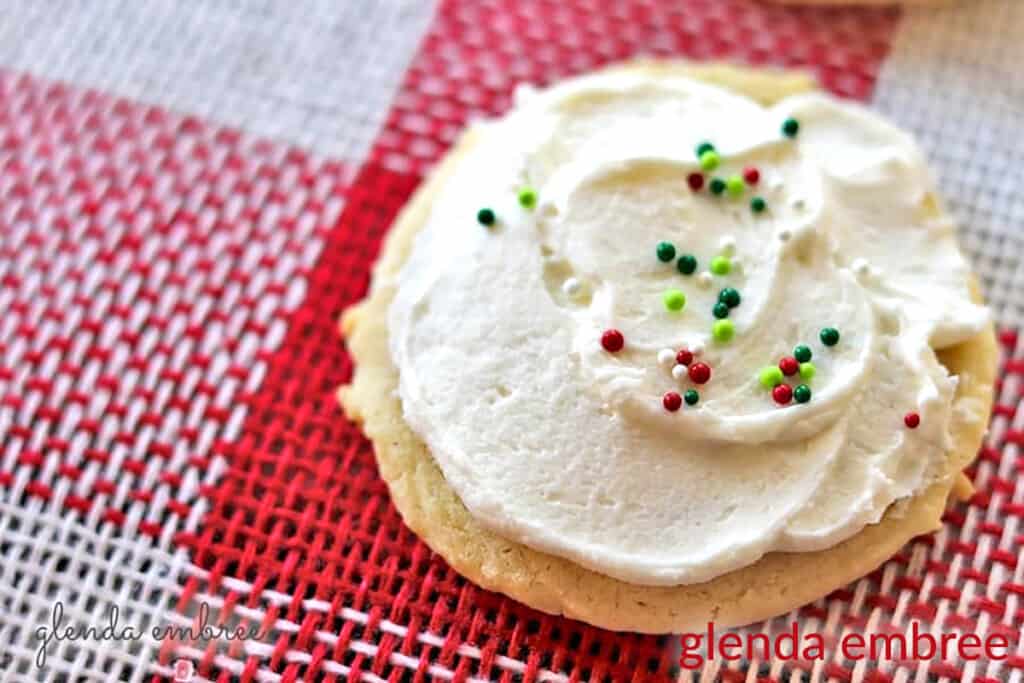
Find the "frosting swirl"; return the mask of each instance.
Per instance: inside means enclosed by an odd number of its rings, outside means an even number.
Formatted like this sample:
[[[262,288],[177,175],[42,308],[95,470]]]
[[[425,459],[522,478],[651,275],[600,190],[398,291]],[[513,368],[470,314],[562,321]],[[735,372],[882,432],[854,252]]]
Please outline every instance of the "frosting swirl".
[[[888,508],[945,474],[956,385],[932,351],[965,340],[987,324],[987,311],[971,302],[968,269],[957,247],[953,223],[938,205],[922,155],[908,136],[861,107],[820,94],[793,96],[767,109],[744,97],[684,78],[606,72],[521,97],[512,113],[474,129],[474,143],[444,186],[400,276],[388,323],[404,416],[428,446],[450,484],[480,523],[511,539],[634,584],[667,585],[701,582],[748,564],[770,551],[814,551],[836,544],[881,517]],[[779,406],[758,380],[762,367],[775,365],[799,343],[812,349],[815,368],[809,402]],[[702,170],[694,149],[703,140],[714,140],[722,178],[755,166],[761,177],[740,198],[687,188],[688,177]],[[727,314],[735,332],[728,342],[713,338],[711,311],[726,286],[743,297]],[[699,386],[664,362],[683,347],[712,369],[711,380]],[[654,255],[661,240],[696,258],[697,270],[689,275]],[[697,390],[700,403],[666,411],[663,394]],[[612,354],[600,344],[603,331],[621,330],[625,348]],[[687,304],[678,312],[661,303],[668,288],[684,291]],[[489,229],[475,224],[476,212],[486,204],[498,218]],[[539,205],[525,208],[516,199],[522,187],[535,189]],[[830,347],[819,340],[824,326],[842,331],[839,343]],[[796,138],[780,134],[780,124],[791,117],[801,124]],[[715,256],[732,265],[727,275],[705,272]],[[921,415],[917,430],[903,426],[908,411]],[[756,193],[766,210],[752,211],[749,202]]]

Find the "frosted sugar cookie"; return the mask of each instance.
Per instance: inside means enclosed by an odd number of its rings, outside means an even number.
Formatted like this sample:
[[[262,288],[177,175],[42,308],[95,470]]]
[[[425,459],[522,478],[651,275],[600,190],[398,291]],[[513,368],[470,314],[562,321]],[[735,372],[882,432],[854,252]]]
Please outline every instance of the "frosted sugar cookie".
[[[410,527],[466,577],[538,608],[611,628],[654,632],[681,631],[707,622],[734,625],[784,612],[869,572],[913,536],[936,528],[947,497],[978,448],[990,411],[996,349],[992,328],[918,148],[907,135],[860,106],[821,94],[800,74],[644,62],[607,70],[522,96],[507,116],[471,128],[400,215],[383,249],[368,298],[345,313],[341,326],[358,369],[340,396],[347,415],[363,424],[395,503]]]

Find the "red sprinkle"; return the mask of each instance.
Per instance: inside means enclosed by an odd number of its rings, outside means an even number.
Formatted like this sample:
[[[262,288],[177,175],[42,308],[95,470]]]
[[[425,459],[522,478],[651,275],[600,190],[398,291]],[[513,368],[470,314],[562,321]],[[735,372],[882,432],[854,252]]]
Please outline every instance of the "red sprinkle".
[[[773,388],[772,393],[773,399],[778,403],[782,405],[788,404],[792,398],[792,388],[786,384],[779,384]]]
[[[664,394],[663,399],[663,405],[665,409],[671,412],[677,411],[682,406],[682,397],[677,392],[669,391]]]
[[[698,362],[690,365],[688,370],[689,378],[696,384],[703,384],[709,381],[711,374],[711,368],[705,363]]]
[[[748,184],[753,185],[757,184],[760,178],[760,174],[758,169],[754,167],[746,167],[743,172],[743,176],[745,180]]]
[[[778,366],[785,376],[790,376],[795,375],[799,370],[799,362],[794,357],[788,356],[782,358],[779,363]]]
[[[703,188],[705,180],[703,174],[694,172],[689,174],[687,178],[687,183],[692,191],[697,192]]]
[[[688,366],[693,362],[693,353],[687,349],[683,348],[678,351],[676,357],[676,363],[681,365]]]
[[[904,422],[907,427],[911,429],[914,429],[918,427],[920,423],[920,417],[918,413],[914,412],[908,412],[904,417]]]
[[[624,346],[624,338],[621,332],[616,329],[608,329],[602,334],[601,341],[602,346],[606,351],[614,353],[620,351]]]

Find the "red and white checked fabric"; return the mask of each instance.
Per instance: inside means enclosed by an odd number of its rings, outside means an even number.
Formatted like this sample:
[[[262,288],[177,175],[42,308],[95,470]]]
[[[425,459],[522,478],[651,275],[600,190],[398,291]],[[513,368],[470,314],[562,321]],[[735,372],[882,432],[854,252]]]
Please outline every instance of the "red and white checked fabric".
[[[1024,32],[1024,7],[1013,0],[981,0],[938,11],[796,9],[743,0],[526,0],[518,2],[450,0],[426,13],[420,3],[288,9],[292,2],[254,10],[208,1],[193,15],[125,3],[117,13],[33,4],[0,30],[0,97],[0,667],[4,680],[169,680],[179,659],[193,662],[197,680],[357,680],[648,681],[677,677],[673,639],[610,632],[535,611],[463,580],[403,526],[376,471],[369,444],[337,409],[333,390],[350,376],[351,364],[335,328],[339,311],[365,293],[370,265],[396,212],[469,119],[502,112],[517,81],[544,83],[640,53],[810,68],[834,93],[870,101],[918,132],[932,155],[1001,322],[1001,378],[991,432],[971,475],[979,492],[968,503],[950,508],[941,532],[912,543],[878,571],[829,597],[757,628],[777,630],[792,618],[826,633],[918,620],[931,628],[1011,633],[1014,655],[1004,663],[852,663],[836,657],[804,667],[780,662],[739,662],[693,674],[708,680],[1024,680],[1024,526],[1024,484],[1019,483],[1023,440],[1024,341],[1020,338],[1023,175],[1024,89],[1017,68],[1024,54],[1012,37]],[[203,604],[217,624],[257,629],[262,637],[234,640],[51,643],[41,669],[37,633],[59,599],[69,625],[102,627],[116,605],[121,626],[190,625]]]

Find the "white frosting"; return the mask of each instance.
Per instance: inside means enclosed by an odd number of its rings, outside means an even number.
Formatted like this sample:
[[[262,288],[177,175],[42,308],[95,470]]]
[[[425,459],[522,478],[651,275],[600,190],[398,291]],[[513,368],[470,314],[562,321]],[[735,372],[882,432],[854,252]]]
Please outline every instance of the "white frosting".
[[[967,268],[956,246],[953,223],[936,204],[923,158],[909,137],[859,106],[818,94],[791,97],[767,109],[745,98],[691,80],[604,74],[578,79],[526,97],[502,120],[480,124],[478,140],[443,188],[400,276],[389,316],[390,343],[405,419],[429,447],[447,480],[479,523],[513,540],[636,584],[667,585],[701,582],[753,562],[768,551],[812,551],[832,546],[880,518],[891,504],[920,491],[944,472],[955,385],[931,349],[963,341],[986,325],[987,311],[970,302]],[[757,380],[760,368],[776,364],[799,343],[812,347],[816,369],[810,403],[778,406]],[[721,177],[754,165],[762,171],[762,182],[739,199],[690,191],[685,178],[698,169],[693,148],[707,138],[722,155]],[[722,286],[738,288],[743,302],[731,312],[736,338],[724,344],[711,339],[712,307]],[[712,366],[711,382],[695,387],[665,352],[685,345],[705,350],[697,359]],[[698,271],[686,277],[654,255],[661,239],[698,258]],[[664,392],[698,388],[701,402],[669,413],[661,404]],[[710,259],[726,250],[744,265],[725,276],[707,274]],[[607,328],[621,329],[627,343],[620,353],[605,352],[599,340]],[[668,288],[682,288],[688,300],[684,311],[671,314],[661,303]],[[537,190],[540,204],[533,211],[517,205],[517,190],[526,184]],[[493,207],[499,221],[486,229],[474,219],[480,206]],[[841,330],[840,344],[827,348],[818,339],[825,325]],[[795,140],[780,134],[780,123],[791,115],[801,123]],[[768,210],[756,215],[747,205],[754,193],[766,198]],[[902,424],[906,411],[920,412],[920,428],[911,431]]]

